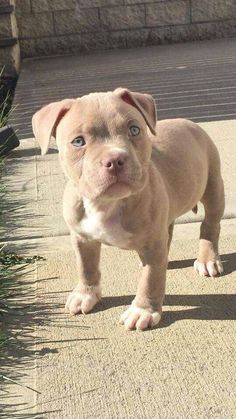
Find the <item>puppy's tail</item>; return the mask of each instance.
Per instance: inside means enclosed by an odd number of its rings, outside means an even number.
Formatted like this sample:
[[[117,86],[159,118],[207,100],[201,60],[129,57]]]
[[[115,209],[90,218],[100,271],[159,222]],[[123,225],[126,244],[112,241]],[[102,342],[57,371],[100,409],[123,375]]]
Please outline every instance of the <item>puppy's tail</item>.
[[[197,214],[198,210],[198,205],[197,205],[192,209],[193,213]]]

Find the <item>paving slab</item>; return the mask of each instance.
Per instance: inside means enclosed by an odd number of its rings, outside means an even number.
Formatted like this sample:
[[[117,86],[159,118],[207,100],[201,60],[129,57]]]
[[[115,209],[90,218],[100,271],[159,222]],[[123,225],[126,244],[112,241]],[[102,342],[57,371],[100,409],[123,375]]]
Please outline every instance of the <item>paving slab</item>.
[[[99,52],[84,56],[50,57],[24,60],[22,66],[14,101],[15,107],[11,121],[18,130],[21,139],[32,137],[32,130],[30,121],[32,114],[44,104],[70,97],[78,97],[94,91],[108,91],[120,86],[126,87],[135,91],[142,91],[153,95],[157,104],[158,118],[183,117],[199,122],[224,120],[236,118],[236,65],[236,38],[220,40],[148,47],[133,49]]]
[[[9,402],[7,418],[21,417],[26,418],[38,414],[40,418],[68,418],[72,419],[87,418],[151,418],[155,417],[172,418],[188,417],[197,418],[234,418],[236,406],[235,393],[236,377],[235,356],[236,340],[235,333],[236,307],[235,256],[236,224],[235,220],[223,220],[221,243],[222,258],[226,275],[220,278],[200,278],[195,274],[192,265],[197,253],[197,239],[200,223],[177,225],[171,251],[163,318],[158,329],[143,332],[127,332],[118,322],[119,317],[134,297],[140,269],[136,253],[103,246],[101,266],[104,299],[93,313],[85,316],[70,316],[64,312],[64,301],[77,280],[75,261],[68,236],[32,239],[31,250],[46,257],[34,273],[34,279],[25,276],[36,297],[30,308],[26,302],[21,327],[28,332],[19,338],[25,354],[17,360],[18,382],[26,384],[40,393],[36,393],[29,389],[7,386],[10,391],[10,402],[5,396],[5,406]],[[16,244],[24,249],[24,241]]]
[[[2,234],[10,249],[26,254],[44,256],[46,260],[40,262],[22,276],[22,294],[13,302],[21,307],[21,315],[7,320],[18,339],[18,345],[11,345],[4,366],[16,383],[6,383],[2,407],[4,418],[88,419],[159,418],[235,418],[236,405],[235,394],[236,381],[235,358],[236,284],[235,280],[236,256],[235,252],[236,234],[236,197],[235,136],[236,128],[234,100],[234,76],[236,68],[235,39],[224,41],[207,42],[123,51],[114,51],[81,57],[59,57],[24,61],[15,99],[16,108],[12,115],[12,121],[18,129],[21,145],[8,160],[6,182],[9,190],[7,228]],[[44,103],[65,97],[83,94],[91,90],[108,90],[126,82],[127,87],[160,95],[162,102],[160,112],[162,117],[187,116],[200,123],[213,139],[221,155],[223,176],[226,188],[226,209],[222,227],[220,246],[225,273],[221,278],[199,278],[193,270],[192,265],[197,253],[200,222],[203,214],[201,209],[198,215],[188,214],[178,220],[171,249],[163,319],[157,329],[142,332],[127,332],[118,323],[119,316],[130,303],[135,293],[140,270],[136,253],[103,246],[101,264],[104,299],[92,314],[72,317],[64,313],[64,304],[67,294],[76,285],[77,275],[74,256],[70,246],[70,239],[62,215],[61,201],[65,180],[58,163],[56,145],[52,141],[48,156],[41,157],[38,146],[32,137],[30,122],[32,113]]]
[[[236,236],[221,240],[221,247],[228,275],[219,279],[198,278],[194,273],[191,265],[196,255],[196,240],[176,240],[173,244],[168,274],[167,295],[165,300],[163,320],[158,329],[143,333],[127,332],[117,322],[120,315],[130,302],[135,294],[139,272],[137,256],[131,252],[123,252],[116,249],[103,248],[102,265],[104,300],[92,315],[79,317],[69,317],[64,314],[62,302],[76,282],[76,273],[73,253],[67,250],[51,253],[46,264],[39,271],[39,285],[38,294],[48,308],[47,325],[39,325],[37,329],[37,349],[42,353],[46,353],[36,361],[37,389],[42,392],[37,397],[38,410],[42,415],[48,410],[52,412],[49,417],[56,418],[118,418],[191,417],[195,418],[214,417],[234,417],[236,405],[234,394],[236,381],[235,354],[235,307],[235,297],[236,285],[231,272],[234,268],[232,258]]]

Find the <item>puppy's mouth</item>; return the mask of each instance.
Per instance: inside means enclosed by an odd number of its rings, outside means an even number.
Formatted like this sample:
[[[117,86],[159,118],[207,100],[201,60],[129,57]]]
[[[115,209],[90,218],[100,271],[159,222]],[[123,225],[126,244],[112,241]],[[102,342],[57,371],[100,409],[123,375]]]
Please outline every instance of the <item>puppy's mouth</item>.
[[[132,179],[124,175],[119,175],[115,176],[112,176],[107,179],[106,180],[105,184],[101,185],[102,193],[110,196],[119,197],[124,197],[130,195],[132,190]]]
[[[96,173],[94,171],[89,174],[87,173],[82,177],[83,181],[83,194],[91,199],[96,199],[101,197],[112,199],[121,199],[129,196],[137,192],[142,186],[144,182],[143,174],[141,171],[116,173],[112,174]]]

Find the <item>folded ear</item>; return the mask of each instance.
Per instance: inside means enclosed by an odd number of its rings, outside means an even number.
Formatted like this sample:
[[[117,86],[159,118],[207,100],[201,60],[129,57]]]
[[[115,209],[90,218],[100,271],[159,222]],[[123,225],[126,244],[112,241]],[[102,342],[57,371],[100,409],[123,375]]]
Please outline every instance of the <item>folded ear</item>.
[[[38,141],[40,146],[42,155],[46,154],[49,146],[49,141],[51,136],[55,136],[57,126],[62,118],[70,108],[75,101],[75,99],[66,99],[61,101],[52,103],[43,107],[33,115],[32,122],[33,132],[35,137]]]
[[[123,88],[117,88],[114,92],[114,93],[119,95],[123,101],[135,107],[141,113],[145,120],[151,132],[155,135],[156,133],[155,129],[156,125],[156,109],[155,102],[152,96],[148,94],[144,94],[135,92],[132,92],[127,89]]]

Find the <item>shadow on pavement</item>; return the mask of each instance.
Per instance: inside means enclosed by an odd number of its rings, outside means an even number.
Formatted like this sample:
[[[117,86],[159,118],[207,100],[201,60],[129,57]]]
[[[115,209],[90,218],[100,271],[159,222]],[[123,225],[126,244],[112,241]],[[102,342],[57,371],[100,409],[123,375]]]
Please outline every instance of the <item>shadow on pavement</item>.
[[[38,391],[34,388],[34,384],[28,382],[28,378],[29,371],[34,371],[36,363],[41,358],[49,354],[56,355],[61,348],[63,343],[73,341],[90,340],[86,338],[71,339],[54,341],[48,340],[43,341],[40,337],[40,330],[50,328],[70,328],[77,327],[81,329],[89,329],[89,327],[77,325],[67,319],[64,310],[63,297],[62,303],[58,303],[54,298],[44,303],[42,299],[36,298],[36,287],[41,280],[26,280],[26,276],[33,273],[32,267],[25,270],[19,277],[15,277],[10,286],[10,293],[13,297],[9,301],[9,311],[2,319],[2,329],[6,334],[8,338],[7,342],[0,347],[0,377],[1,399],[0,404],[1,414],[1,418],[14,419],[42,418],[48,413],[53,411],[45,411],[38,415],[31,412],[35,405],[34,398]],[[21,387],[24,394],[26,392],[31,396],[29,404],[27,401],[22,402],[21,391]],[[45,280],[52,280],[56,278],[48,278]]]
[[[164,302],[164,313],[159,327],[161,328],[169,326],[177,321],[190,319],[193,320],[236,320],[236,294],[210,294],[208,295],[166,295]],[[193,308],[190,308],[172,311],[165,311],[165,306],[190,306]]]
[[[161,323],[161,327],[166,327],[179,320],[191,319],[202,320],[236,320],[236,294],[208,294],[206,295],[166,295],[164,302],[164,312],[163,317],[164,319]],[[136,295],[130,295],[128,296],[123,296],[105,297],[93,312],[93,313],[107,310],[113,307],[124,306],[130,305],[135,296]],[[188,309],[182,309],[179,311],[165,311],[165,306],[180,306],[184,307],[188,306]]]
[[[225,276],[235,271],[236,269],[236,253],[228,253],[230,254],[225,254],[221,255],[221,259],[224,269],[223,275],[222,273],[221,276]],[[193,266],[195,259],[183,259],[185,260],[169,261],[168,265],[168,269],[180,269],[189,267]]]

